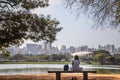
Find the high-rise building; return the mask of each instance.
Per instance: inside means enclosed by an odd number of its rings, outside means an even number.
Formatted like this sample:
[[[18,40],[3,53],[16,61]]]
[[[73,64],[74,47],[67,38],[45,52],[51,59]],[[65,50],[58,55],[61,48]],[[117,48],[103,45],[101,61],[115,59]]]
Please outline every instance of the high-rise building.
[[[98,50],[106,50],[106,46],[104,46],[98,45]]]
[[[105,50],[110,52],[110,54],[114,55],[115,51],[115,47],[116,46],[107,44],[106,46],[102,46],[100,45],[98,46],[98,50]]]
[[[81,47],[77,47],[75,50],[75,52],[80,52],[81,51]]]
[[[42,49],[46,50],[47,48],[47,43],[48,42],[44,41],[42,43]]]
[[[88,46],[86,44],[85,46],[81,46],[76,48],[76,52],[84,51],[88,51]]]
[[[51,42],[47,42],[46,48],[48,49],[46,50],[51,50],[52,47],[52,43]]]
[[[111,45],[111,52],[114,53],[115,53],[115,46],[113,45]]]
[[[117,47],[116,53],[119,54],[120,54],[120,46],[118,49]]]
[[[60,50],[62,54],[63,53],[64,55],[64,53],[68,53],[68,52],[65,45],[63,45]]]
[[[115,48],[114,45],[107,45],[106,48],[106,50],[110,52],[110,53],[114,53],[115,52]]]
[[[42,44],[42,48],[46,50],[50,50],[52,47],[52,43],[50,42],[43,41]]]
[[[81,51],[88,51],[88,46],[86,45],[81,47]]]
[[[68,48],[70,54],[75,53],[75,48],[72,46],[69,47],[71,48]]]
[[[26,50],[27,54],[31,54],[36,55],[38,54],[38,45],[36,44],[27,44],[26,46]]]

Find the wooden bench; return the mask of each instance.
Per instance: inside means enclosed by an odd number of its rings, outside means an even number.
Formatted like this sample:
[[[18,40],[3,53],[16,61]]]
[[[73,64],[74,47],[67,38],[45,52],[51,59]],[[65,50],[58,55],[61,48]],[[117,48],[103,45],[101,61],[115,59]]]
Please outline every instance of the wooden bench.
[[[83,80],[88,80],[88,73],[96,73],[96,71],[48,71],[48,73],[56,73],[56,80],[61,80],[61,73],[83,73]]]

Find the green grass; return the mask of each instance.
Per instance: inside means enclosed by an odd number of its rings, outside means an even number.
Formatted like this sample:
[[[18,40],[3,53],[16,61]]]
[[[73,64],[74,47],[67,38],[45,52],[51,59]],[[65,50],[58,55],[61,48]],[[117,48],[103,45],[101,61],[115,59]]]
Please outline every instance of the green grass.
[[[3,64],[71,64],[71,62],[3,62]],[[80,64],[85,65],[86,63],[81,62]]]
[[[71,64],[71,62],[4,62],[4,64]]]

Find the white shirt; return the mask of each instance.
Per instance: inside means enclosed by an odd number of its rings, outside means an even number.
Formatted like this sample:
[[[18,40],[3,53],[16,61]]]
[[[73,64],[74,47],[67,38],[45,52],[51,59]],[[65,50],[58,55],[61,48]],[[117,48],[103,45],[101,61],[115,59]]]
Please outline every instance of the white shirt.
[[[77,71],[82,70],[79,66],[80,64],[80,60],[73,60],[72,63],[72,70],[73,70]]]

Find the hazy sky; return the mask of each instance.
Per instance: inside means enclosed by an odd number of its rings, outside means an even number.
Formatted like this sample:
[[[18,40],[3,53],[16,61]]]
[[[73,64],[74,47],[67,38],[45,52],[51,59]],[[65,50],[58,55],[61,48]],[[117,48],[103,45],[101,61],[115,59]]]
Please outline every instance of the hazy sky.
[[[80,17],[79,15],[79,19],[77,19],[77,15],[75,11],[70,12],[72,11],[71,10],[67,8],[65,8],[65,4],[61,1],[63,0],[50,0],[50,6],[46,8],[40,9],[42,8],[40,8],[33,10],[34,13],[47,15],[51,15],[52,18],[55,18],[60,21],[60,25],[58,25],[63,27],[62,31],[57,34],[57,42],[56,40],[53,44],[53,46],[57,47],[56,46],[60,48],[62,45],[66,45],[67,47],[72,46],[78,47],[79,46],[88,45],[88,47],[97,47],[99,44],[103,46],[109,44],[113,44],[117,47],[120,47],[120,32],[117,31],[119,30],[113,30],[107,29],[101,30],[100,28],[98,29],[93,29],[92,26],[94,22],[89,18],[85,15],[83,13]],[[32,41],[26,41],[28,42],[24,42],[26,43],[30,43]]]

